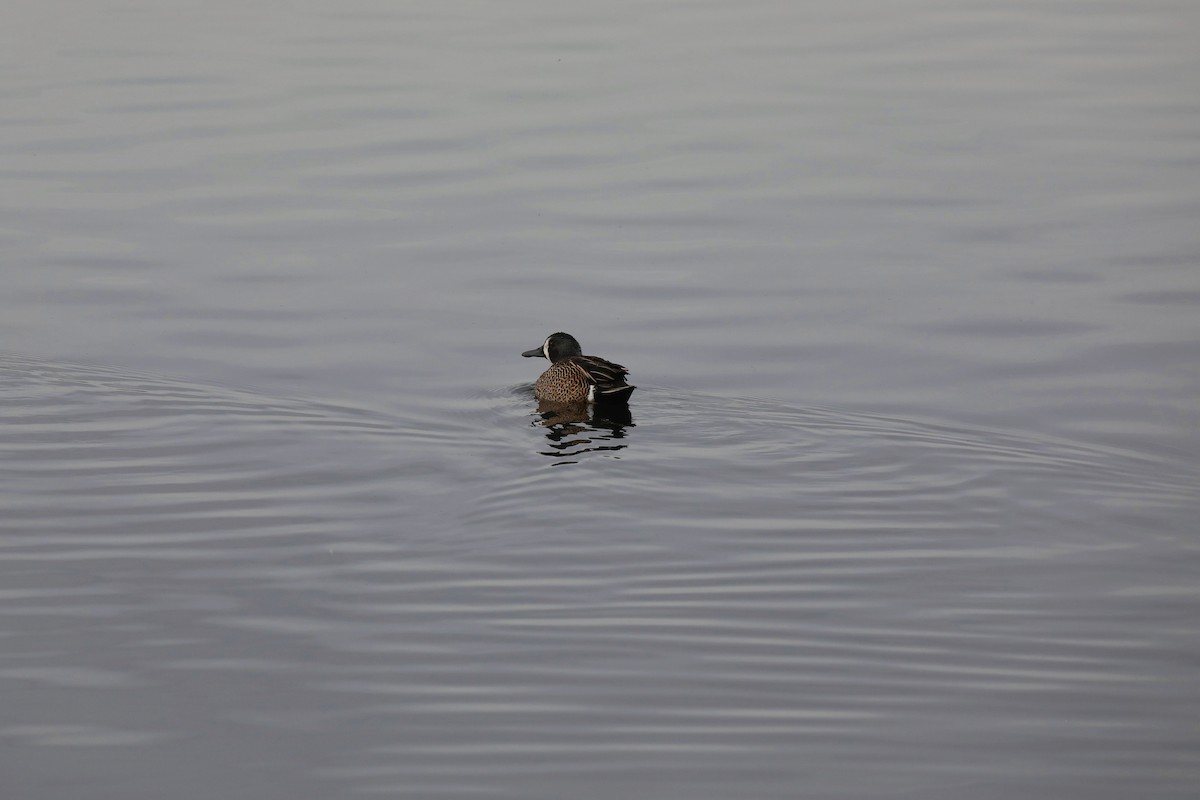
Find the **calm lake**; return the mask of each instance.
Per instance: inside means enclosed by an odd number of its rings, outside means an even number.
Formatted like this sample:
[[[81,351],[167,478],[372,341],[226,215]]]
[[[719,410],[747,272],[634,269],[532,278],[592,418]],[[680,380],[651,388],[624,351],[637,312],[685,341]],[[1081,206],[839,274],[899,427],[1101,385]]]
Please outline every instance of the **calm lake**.
[[[0,798],[325,800],[346,797],[697,800],[815,798],[1194,798],[1200,786],[1200,6],[1190,0],[1030,3],[978,0],[739,2],[208,2],[15,2],[4,10],[0,80]],[[629,414],[542,415],[530,387],[547,361],[520,357],[559,329],[631,371]]]

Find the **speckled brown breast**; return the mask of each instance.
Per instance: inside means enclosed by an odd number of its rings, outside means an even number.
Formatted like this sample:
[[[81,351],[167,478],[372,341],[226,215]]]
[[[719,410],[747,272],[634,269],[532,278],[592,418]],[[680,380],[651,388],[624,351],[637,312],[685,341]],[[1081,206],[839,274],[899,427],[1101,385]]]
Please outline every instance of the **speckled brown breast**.
[[[560,403],[570,403],[585,402],[589,399],[589,395],[592,384],[589,380],[587,374],[568,358],[550,366],[538,379],[534,387],[535,397],[539,400]]]

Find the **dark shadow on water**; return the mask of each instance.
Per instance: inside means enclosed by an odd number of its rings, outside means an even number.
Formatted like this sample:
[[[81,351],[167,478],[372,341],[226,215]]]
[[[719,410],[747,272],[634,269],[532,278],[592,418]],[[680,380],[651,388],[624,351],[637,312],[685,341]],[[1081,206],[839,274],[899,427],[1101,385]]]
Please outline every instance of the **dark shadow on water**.
[[[537,419],[531,424],[544,427],[550,449],[540,453],[559,460],[555,466],[575,463],[578,457],[589,452],[606,452],[610,455],[627,448],[626,429],[634,427],[630,410],[627,404],[589,404],[585,403],[565,405],[538,402]]]

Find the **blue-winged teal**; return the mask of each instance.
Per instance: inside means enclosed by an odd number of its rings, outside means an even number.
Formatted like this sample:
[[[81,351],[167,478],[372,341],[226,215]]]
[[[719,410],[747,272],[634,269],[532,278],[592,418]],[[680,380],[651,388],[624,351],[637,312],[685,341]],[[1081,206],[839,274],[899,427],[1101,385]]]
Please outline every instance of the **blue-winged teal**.
[[[599,402],[625,402],[635,387],[626,383],[627,368],[599,357],[583,355],[578,341],[568,333],[556,332],[547,337],[542,346],[522,353],[523,357],[545,357],[552,364],[539,378],[534,387],[535,397],[541,401],[564,404],[586,402],[592,400]]]

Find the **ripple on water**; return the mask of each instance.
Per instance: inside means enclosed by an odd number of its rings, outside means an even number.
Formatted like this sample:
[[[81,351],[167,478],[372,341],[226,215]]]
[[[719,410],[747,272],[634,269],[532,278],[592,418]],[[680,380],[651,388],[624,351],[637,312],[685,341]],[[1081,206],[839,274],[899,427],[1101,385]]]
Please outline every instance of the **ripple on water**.
[[[889,795],[896,789],[945,795],[965,782],[1006,791],[1048,785],[1097,787],[1111,793],[1153,784],[1169,795],[1195,778],[1196,682],[1184,655],[1195,648],[1195,557],[1184,535],[1196,509],[1192,480],[1175,464],[1128,452],[1022,435],[642,387],[627,416],[542,417],[525,390],[491,393],[422,419],[89,367],[0,359],[0,499],[6,519],[0,539],[0,682],[13,687],[0,735],[36,753],[105,745],[107,763],[133,771],[149,760],[198,760],[236,787],[260,779],[268,797],[366,790],[438,795],[546,796],[554,786],[576,795],[734,796],[750,782],[758,796],[791,796],[799,780],[817,794]],[[283,758],[296,771],[276,783],[270,757]]]

